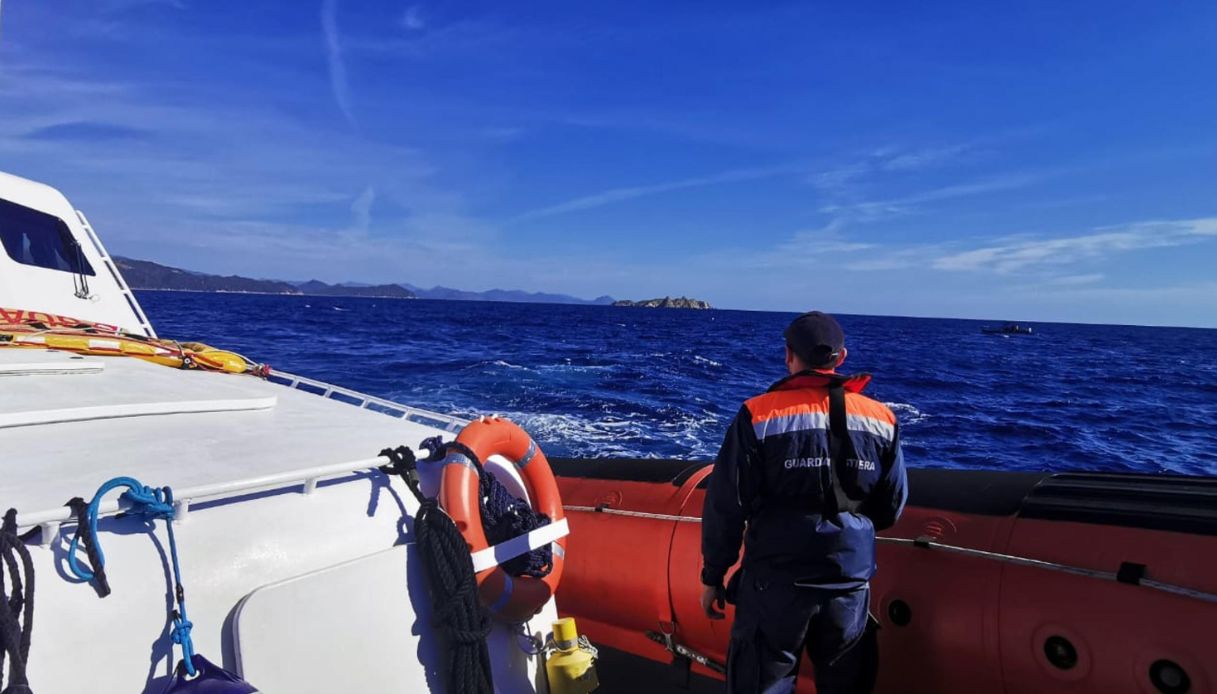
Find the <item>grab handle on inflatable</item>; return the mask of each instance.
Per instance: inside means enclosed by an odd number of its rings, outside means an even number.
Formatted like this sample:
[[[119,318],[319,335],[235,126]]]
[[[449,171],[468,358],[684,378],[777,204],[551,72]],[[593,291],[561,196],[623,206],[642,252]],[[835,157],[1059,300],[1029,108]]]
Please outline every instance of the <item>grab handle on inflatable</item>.
[[[494,567],[504,562],[567,536],[570,532],[567,520],[563,518],[525,534],[472,553],[474,572],[480,572]]]

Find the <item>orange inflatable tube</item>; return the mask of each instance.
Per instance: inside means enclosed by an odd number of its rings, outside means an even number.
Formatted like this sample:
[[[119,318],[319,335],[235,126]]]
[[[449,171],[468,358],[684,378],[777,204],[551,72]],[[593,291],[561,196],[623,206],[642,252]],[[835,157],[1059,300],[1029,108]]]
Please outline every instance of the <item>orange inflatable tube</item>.
[[[1125,692],[1132,694],[1217,694],[1217,650],[1212,635],[1217,607],[1217,479],[1102,473],[1059,474],[991,471],[910,469],[910,503],[898,524],[878,540],[879,571],[872,582],[872,611],[881,623],[878,694],[1003,692],[1007,694],[1055,694]],[[602,692],[659,691],[693,684],[691,691],[721,691],[720,674],[680,655],[691,652],[719,664],[726,658],[731,621],[709,621],[700,609],[701,513],[710,465],[685,460],[553,460],[570,519],[573,554],[558,602],[561,614],[573,616],[602,652]],[[692,679],[665,685],[627,681],[629,673],[646,671],[665,677],[675,660]],[[803,663],[798,688],[800,694],[813,692],[810,663]]]

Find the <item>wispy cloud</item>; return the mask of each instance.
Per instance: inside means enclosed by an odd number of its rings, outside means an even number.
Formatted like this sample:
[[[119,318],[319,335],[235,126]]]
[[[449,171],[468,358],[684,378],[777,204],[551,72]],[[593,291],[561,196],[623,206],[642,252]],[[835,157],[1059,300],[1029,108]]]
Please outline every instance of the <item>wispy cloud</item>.
[[[842,204],[829,204],[821,207],[820,211],[826,214],[843,215],[860,222],[871,222],[890,218],[915,214],[926,204],[1012,190],[1029,186],[1045,178],[1044,174],[1023,173],[987,178],[935,188],[900,197],[882,200],[874,200]]]
[[[527,130],[526,128],[514,126],[489,126],[479,129],[476,134],[480,137],[488,141],[497,142],[510,142],[518,139],[526,134]]]
[[[969,142],[944,146],[914,148],[891,146],[884,146],[856,156],[850,162],[838,167],[815,173],[809,177],[808,182],[820,191],[823,195],[837,203],[844,201],[857,201],[862,195],[861,187],[867,180],[875,177],[919,171],[955,161],[973,150],[975,146]]]
[[[337,0],[323,0],[320,17],[332,95],[336,104],[351,127],[357,130],[358,126],[351,103],[348,80],[337,19]]]
[[[370,229],[372,220],[372,208],[376,198],[376,192],[374,187],[369,184],[364,190],[353,202],[351,207],[353,228],[365,233]]]
[[[105,0],[99,4],[105,12],[121,12],[144,6],[167,6],[178,10],[182,10],[186,9],[186,3],[182,0]]]
[[[597,208],[624,201],[675,191],[728,183],[757,180],[798,173],[806,170],[806,165],[783,165],[770,167],[734,169],[707,176],[689,178],[642,186],[635,186],[610,189],[550,206],[526,212],[516,217],[515,221],[526,221]]]
[[[842,234],[843,224],[838,219],[821,228],[798,231],[776,248],[776,253],[787,260],[832,254],[853,253],[874,248],[876,244],[848,239]]]
[[[566,203],[562,206],[595,206],[613,201],[619,196],[625,198],[675,189],[752,177],[757,174],[773,175],[795,173],[805,176],[805,180],[830,200],[817,210],[829,219],[819,228],[799,230],[766,250],[738,250],[730,255],[734,262],[752,268],[801,267],[831,257],[844,269],[864,271],[888,270],[927,264],[938,254],[947,252],[948,247],[935,244],[897,247],[858,237],[850,232],[856,224],[916,213],[919,206],[934,202],[980,195],[1023,187],[1040,180],[1045,174],[1010,174],[932,188],[896,198],[867,201],[857,201],[858,187],[871,177],[907,174],[947,163],[975,149],[971,143],[931,148],[882,147],[865,153],[860,159],[810,173],[807,166],[734,172],[643,188],[618,190]],[[721,254],[709,254],[704,257],[711,262],[722,261]]]
[[[1083,261],[1100,259],[1111,255],[1145,249],[1179,246],[1217,238],[1217,217],[1184,220],[1139,222],[1115,228],[1105,228],[1089,234],[1054,239],[1036,239],[991,245],[960,252],[950,253],[933,259],[931,266],[938,270],[995,272],[1001,274],[1019,272],[1030,269],[1070,265]]]
[[[1075,196],[1034,200],[1020,203],[1016,206],[1023,209],[1046,210],[1076,206],[1091,205],[1102,203],[1107,203],[1111,200],[1111,196],[1104,194],[1089,194]]]
[[[35,128],[24,135],[25,139],[65,142],[94,142],[100,140],[112,140],[135,141],[145,140],[149,133],[143,130],[109,124],[83,121],[56,124]]]
[[[1164,305],[1192,304],[1210,309],[1206,314],[1197,314],[1204,322],[1217,327],[1209,316],[1215,315],[1211,309],[1217,308],[1217,281],[1199,281],[1176,284],[1145,287],[1104,287],[1082,286],[1063,289],[1062,292],[1078,298],[1111,302],[1142,302],[1160,308]]]
[[[1072,287],[1090,285],[1103,281],[1107,276],[1101,273],[1087,273],[1083,274],[1067,275],[1051,278],[1043,282],[1043,284],[1058,286]]]
[[[934,253],[941,246],[927,245],[883,250],[849,262],[844,265],[844,269],[853,272],[868,272],[891,271],[925,266]]]
[[[1095,285],[1106,277],[1098,272],[1067,272],[1070,267],[1085,263],[1096,263],[1118,254],[1142,250],[1183,246],[1217,239],[1217,217],[1195,219],[1146,221],[1095,229],[1089,233],[1053,238],[1023,236],[973,241],[970,248],[965,242],[949,242],[887,246],[873,245],[874,253],[846,264],[845,269],[853,271],[884,271],[915,268],[926,268],[951,273],[980,272],[990,276],[1035,273],[1037,283],[1061,286]]]
[[[974,144],[957,144],[948,146],[933,148],[926,148],[893,152],[880,164],[880,168],[886,171],[906,171],[919,170],[955,160],[974,149]]]
[[[816,264],[830,262],[836,268],[848,258],[856,258],[864,251],[878,249],[877,244],[851,239],[842,233],[843,224],[839,220],[833,220],[824,226],[796,231],[776,246],[767,248],[741,248],[707,251],[686,259],[685,266],[702,268],[707,275],[716,275],[728,267],[734,271],[801,272]]]
[[[830,214],[853,210],[858,216],[875,217],[894,211],[897,207],[995,190],[1001,187],[1012,187],[1022,183],[1005,180],[985,181],[974,184],[955,186],[895,200],[855,203],[849,204],[840,202],[839,198],[846,197],[851,186],[859,180],[877,172],[909,172],[940,164],[955,158],[971,149],[971,145],[960,144],[945,147],[917,149],[883,148],[868,153],[860,160],[836,166],[823,167],[817,171],[808,163],[734,169],[706,176],[694,177],[646,185],[614,188],[523,213],[514,221],[525,221],[592,209],[629,200],[675,191],[715,185],[794,175],[803,176],[810,184],[837,201],[825,205],[820,211]]]
[[[408,7],[402,17],[402,26],[409,31],[420,31],[426,28],[426,22],[423,13],[423,6],[415,4]]]

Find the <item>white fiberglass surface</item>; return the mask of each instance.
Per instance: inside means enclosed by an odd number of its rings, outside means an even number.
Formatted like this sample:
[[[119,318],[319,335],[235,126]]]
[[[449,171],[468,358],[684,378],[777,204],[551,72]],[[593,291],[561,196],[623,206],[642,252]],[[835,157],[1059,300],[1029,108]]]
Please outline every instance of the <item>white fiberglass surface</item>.
[[[16,377],[34,375],[84,375],[100,373],[106,369],[104,360],[97,358],[88,358],[67,353],[41,350],[3,349],[0,352],[0,376],[11,376]]]
[[[46,375],[33,375],[4,382],[8,386],[0,391],[0,413],[147,403],[165,403],[214,400],[264,400],[278,395],[278,390],[250,376],[197,371],[184,371],[129,357],[95,357],[77,360],[67,353],[21,348],[0,348],[0,363],[36,363],[44,359],[51,363],[98,362],[104,359],[104,369],[88,378],[69,381]]]
[[[412,543],[257,589],[243,601],[233,617],[234,647],[243,677],[268,692],[371,692],[400,691],[404,682],[417,683],[413,691],[443,691],[441,635],[429,628],[425,615],[431,611],[422,558]],[[538,686],[535,646],[524,634],[543,641],[557,616],[553,601],[529,625],[514,626],[498,623],[487,639],[498,693],[533,692]]]
[[[0,428],[0,445],[8,452],[0,461],[5,502],[24,514],[58,507],[73,495],[89,496],[105,479],[126,474],[150,485],[170,484],[178,488],[246,480],[277,473],[373,458],[384,448],[405,445],[416,447],[422,439],[445,432],[247,376],[178,370],[128,358],[106,359],[104,372],[79,376],[46,375],[6,377],[0,393],[0,413],[79,406],[152,401],[256,400],[274,398],[274,407],[244,411],[167,414]]]
[[[237,666],[229,632],[233,614],[242,599],[259,588],[379,552],[407,539],[401,532],[403,519],[412,516],[416,505],[401,483],[381,477],[369,477],[321,487],[314,493],[266,494],[192,510],[187,519],[174,524],[194,643],[199,654],[232,670]],[[37,573],[37,607],[29,673],[36,691],[106,694],[158,693],[181,652],[172,647],[166,625],[167,598],[172,594],[164,520],[151,527],[135,516],[102,520],[99,540],[106,554],[106,570],[113,593],[101,600],[90,586],[73,581],[63,572],[69,529],[50,547],[31,546]],[[395,588],[376,576],[367,579],[384,584],[386,596],[396,592],[405,601],[401,614],[412,629],[429,628],[429,616],[420,604],[421,617],[413,617],[411,595],[419,590],[398,574]],[[403,673],[391,691],[426,691],[422,681]],[[343,647],[332,652],[326,666],[341,671],[348,666]],[[315,663],[289,657],[280,667],[312,667]],[[286,691],[252,680],[264,692]],[[347,596],[331,595],[327,598],[339,606]],[[62,666],[69,653],[72,667]]]

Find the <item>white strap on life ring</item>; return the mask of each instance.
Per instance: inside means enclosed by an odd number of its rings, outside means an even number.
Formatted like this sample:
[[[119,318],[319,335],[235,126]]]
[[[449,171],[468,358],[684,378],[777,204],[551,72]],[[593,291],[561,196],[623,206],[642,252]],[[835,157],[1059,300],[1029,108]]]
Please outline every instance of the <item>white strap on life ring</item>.
[[[501,543],[472,553],[473,568],[476,573],[492,568],[504,562],[569,535],[568,521],[564,518],[523,535],[517,536]]]

